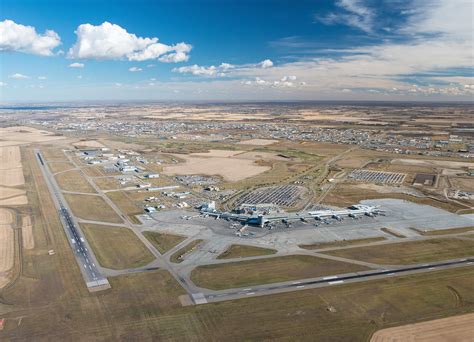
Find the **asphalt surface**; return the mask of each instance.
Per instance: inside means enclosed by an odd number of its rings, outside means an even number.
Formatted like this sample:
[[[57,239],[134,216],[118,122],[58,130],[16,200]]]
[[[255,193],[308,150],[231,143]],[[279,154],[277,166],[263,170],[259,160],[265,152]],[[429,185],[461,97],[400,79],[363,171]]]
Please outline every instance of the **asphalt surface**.
[[[46,181],[47,185],[59,214],[64,230],[68,238],[71,247],[84,279],[88,288],[93,288],[99,286],[109,286],[107,278],[103,276],[97,267],[97,260],[79,227],[77,222],[70,210],[66,201],[62,195],[59,187],[54,177],[47,166],[39,150],[34,150],[41,170]]]
[[[337,285],[347,283],[364,281],[387,278],[397,276],[413,274],[425,272],[436,271],[452,268],[474,265],[474,258],[467,258],[456,260],[431,263],[427,263],[420,265],[411,265],[404,267],[400,267],[378,271],[369,271],[337,276],[328,276],[317,279],[311,280],[294,281],[276,284],[260,285],[252,287],[237,289],[232,289],[228,292],[222,291],[213,291],[219,293],[211,294],[202,294],[196,304],[204,304],[210,302],[214,302],[230,300],[248,297],[266,295],[297,290],[307,289]]]

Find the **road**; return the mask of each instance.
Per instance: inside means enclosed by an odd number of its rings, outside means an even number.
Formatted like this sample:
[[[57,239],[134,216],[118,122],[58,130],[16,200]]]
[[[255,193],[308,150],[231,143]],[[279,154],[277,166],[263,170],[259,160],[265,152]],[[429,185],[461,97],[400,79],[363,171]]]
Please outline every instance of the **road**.
[[[298,290],[332,286],[341,284],[358,282],[392,277],[447,269],[474,265],[474,258],[462,259],[417,265],[412,265],[383,270],[369,271],[334,276],[330,276],[308,280],[294,281],[274,284],[260,285],[252,287],[243,288],[218,291],[206,290],[197,297],[197,304],[203,304],[213,302],[232,300],[254,296],[258,296],[267,295]]]
[[[97,266],[98,264],[97,260],[79,227],[78,223],[71,213],[70,209],[67,204],[54,177],[45,162],[39,150],[35,149],[35,154],[42,173],[52,197],[54,203],[57,209],[65,232],[84,279],[87,287],[91,290],[96,290],[100,288],[109,288],[110,285],[106,277],[102,275]]]

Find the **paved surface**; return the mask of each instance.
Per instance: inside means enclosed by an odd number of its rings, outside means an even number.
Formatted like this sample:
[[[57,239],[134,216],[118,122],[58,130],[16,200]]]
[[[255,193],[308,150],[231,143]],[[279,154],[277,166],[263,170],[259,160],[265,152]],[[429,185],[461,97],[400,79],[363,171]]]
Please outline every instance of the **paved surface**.
[[[37,160],[46,182],[54,203],[57,209],[65,232],[67,236],[75,257],[88,288],[103,287],[105,288],[110,286],[106,277],[102,274],[98,268],[98,262],[93,252],[80,229],[75,218],[73,217],[66,201],[64,198],[56,181],[45,162],[39,150],[35,150]]]

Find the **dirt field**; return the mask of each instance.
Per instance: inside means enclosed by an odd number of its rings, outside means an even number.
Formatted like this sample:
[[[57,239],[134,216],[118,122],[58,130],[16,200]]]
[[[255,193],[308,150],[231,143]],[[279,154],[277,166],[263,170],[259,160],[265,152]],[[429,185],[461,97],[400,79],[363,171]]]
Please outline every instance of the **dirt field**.
[[[431,167],[443,167],[457,169],[468,167],[470,168],[474,168],[474,162],[460,162],[445,160],[430,160],[422,159],[424,160],[412,159],[393,159],[391,164],[411,165],[415,165]]]
[[[221,254],[216,259],[225,259],[242,258],[256,256],[268,255],[275,254],[277,250],[271,249],[258,247],[246,245],[231,245]]]
[[[10,146],[8,147],[1,147],[0,150],[0,169],[4,169],[17,168],[22,166],[21,161],[21,157],[20,150],[18,146]]]
[[[163,173],[167,175],[190,175],[194,174],[211,175],[216,175],[221,176],[228,181],[233,182],[255,176],[271,169],[267,166],[262,166],[255,164],[253,160],[237,159],[226,157],[204,157],[202,153],[201,156],[195,156],[195,154],[189,155],[180,155],[179,157],[185,160],[186,162],[170,166],[165,166]],[[222,154],[225,155],[236,151],[230,151]]]
[[[139,267],[147,264],[154,260],[154,256],[149,251],[130,229],[118,227],[99,225],[85,224],[81,224],[81,227],[95,253],[100,264],[104,267],[115,269],[121,269]]]
[[[278,142],[278,140],[264,139],[248,139],[250,140],[246,140],[238,142],[237,144],[245,145],[264,146],[270,145],[274,144]]]
[[[13,197],[6,199],[0,200],[0,205],[7,206],[25,205],[29,203],[28,202],[27,196],[23,195],[19,196]]]
[[[62,173],[55,175],[56,180],[58,184],[62,190],[77,192],[88,193],[95,193],[94,189],[89,183],[82,175],[80,171],[74,170],[63,172]]]
[[[4,287],[8,283],[9,279],[9,274],[6,272],[13,267],[14,263],[14,234],[12,226],[14,222],[14,214],[11,210],[0,208],[0,288]]]
[[[385,329],[375,332],[370,341],[373,342],[411,341],[422,342],[466,342],[474,340],[474,313],[451,317],[397,327]]]
[[[22,219],[22,244],[25,249],[33,249],[35,245],[34,241],[33,228],[30,216],[24,216]]]
[[[114,203],[114,204],[118,206],[122,213],[131,217],[135,215],[141,214],[144,212],[143,208],[136,203],[128,194],[127,192],[123,191],[118,191],[114,192],[110,192],[106,194]],[[148,198],[151,195],[147,194]]]
[[[12,127],[0,128],[0,139],[4,141],[8,141],[15,142],[19,145],[22,144],[27,144],[37,142],[43,142],[64,139],[64,137],[47,131],[39,130],[34,128],[22,126],[14,126]]]
[[[122,220],[105,201],[102,197],[98,196],[89,195],[65,194],[64,196],[72,210],[74,214],[80,218],[87,220],[100,221],[105,222],[118,223],[122,223]]]
[[[142,233],[153,245],[161,254],[165,253],[181,242],[187,238],[185,236],[159,233],[150,231],[146,231]]]
[[[21,189],[4,187],[0,187],[0,199],[5,199],[17,196],[24,195],[25,195],[25,191]]]
[[[427,230],[413,229],[418,232],[422,235],[430,236],[441,235],[452,234],[468,232],[474,230],[474,226],[471,227],[455,228],[436,230]]]
[[[294,255],[280,257],[270,258],[211,265],[200,266],[193,270],[191,278],[198,286],[217,290],[271,283],[325,276],[366,270],[366,267],[310,256]]]
[[[100,142],[95,140],[87,140],[85,141],[81,141],[73,143],[72,145],[79,148],[102,148],[106,147]]]
[[[23,170],[20,166],[19,168],[5,169],[0,170],[0,185],[9,186],[19,186],[24,184],[25,180],[24,179]]]
[[[374,246],[358,247],[338,250],[325,253],[330,255],[380,264],[411,264],[452,259],[470,256],[474,255],[474,241],[470,241],[452,238],[441,238],[419,241],[412,241],[401,243],[385,244],[382,246]]]

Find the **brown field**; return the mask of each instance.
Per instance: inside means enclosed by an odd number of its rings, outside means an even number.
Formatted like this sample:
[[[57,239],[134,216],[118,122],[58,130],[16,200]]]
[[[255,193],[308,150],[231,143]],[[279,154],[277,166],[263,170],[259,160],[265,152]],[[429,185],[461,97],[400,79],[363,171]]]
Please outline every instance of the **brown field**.
[[[74,214],[80,218],[87,220],[100,221],[104,222],[119,223],[123,223],[122,219],[118,216],[114,210],[108,205],[102,197],[93,195],[65,194],[64,196],[72,210]]]
[[[401,327],[388,328],[375,332],[370,341],[375,342],[408,341],[443,342],[447,341],[454,342],[466,342],[474,340],[474,313],[462,315],[424,322],[400,326]]]
[[[100,264],[104,267],[115,269],[120,269],[133,268],[143,266],[154,260],[154,256],[130,229],[125,228],[100,225],[86,224],[81,224],[81,227],[95,253]]]
[[[106,147],[100,142],[95,140],[81,140],[81,141],[73,143],[71,144],[74,146],[78,148],[102,148]]]
[[[26,195],[19,195],[21,196],[11,197],[7,199],[0,200],[0,205],[7,206],[25,205],[28,204],[28,200]]]
[[[165,253],[187,238],[186,236],[170,234],[161,233],[150,231],[146,231],[142,233],[153,245],[161,254]]]
[[[258,247],[246,245],[239,245],[233,244],[227,248],[224,252],[217,257],[217,259],[225,259],[242,258],[256,256],[268,255],[275,254],[277,251],[273,249]]]
[[[0,128],[0,139],[6,141],[16,141],[22,143],[20,144],[39,142],[53,141],[55,140],[64,139],[64,137],[47,131],[39,130],[38,129],[24,126],[14,126],[10,127]]]
[[[0,185],[7,186],[19,186],[24,184],[25,180],[24,181],[23,169],[20,167],[16,168],[8,169],[0,169]]]
[[[27,249],[33,249],[35,245],[33,231],[33,226],[31,221],[31,217],[28,215],[29,216],[24,216],[22,219],[22,227],[21,225],[22,231],[22,246]]]
[[[238,144],[245,145],[264,146],[271,145],[279,142],[278,140],[264,139],[250,139],[248,140],[244,140],[237,143]]]
[[[14,217],[14,213],[10,210],[4,208],[0,208],[0,288],[4,287],[9,281],[9,276],[8,271],[13,267],[14,263],[14,233],[13,229]]]
[[[420,241],[410,241],[401,243],[385,244],[382,246],[373,246],[357,247],[326,252],[328,254],[340,257],[380,264],[411,264],[452,259],[471,256],[474,256],[474,241],[470,241],[452,238],[439,238]]]
[[[21,161],[21,157],[20,150],[18,146],[10,146],[6,147],[0,147],[0,169],[3,169],[18,168],[22,166]]]
[[[363,266],[310,256],[302,255],[291,255],[287,256],[243,261],[220,264],[200,266],[196,268],[192,271],[191,278],[198,286],[216,290],[280,282],[331,275],[368,270]]]
[[[74,165],[72,163],[68,162],[48,162],[48,166],[50,169],[52,173],[56,173],[72,169],[74,168]]]
[[[44,157],[47,161],[61,162],[68,162],[68,159],[64,153],[60,148],[51,146],[46,146],[48,147],[43,147],[41,148],[41,152]]]
[[[0,187],[0,199],[6,199],[12,197],[23,195],[25,195],[25,190],[14,188],[4,187]]]
[[[106,177],[108,178],[103,177],[105,178],[96,178],[93,180],[96,185],[101,189],[104,190],[108,190],[119,189],[123,187],[117,180],[112,177]]]
[[[452,185],[455,189],[458,189],[466,191],[474,192],[474,181],[473,177],[449,177],[449,179]]]
[[[372,238],[368,238],[348,240],[344,240],[328,242],[324,242],[304,245],[299,245],[301,248],[310,250],[337,247],[343,247],[364,244],[382,241],[386,240],[386,238],[382,237],[374,237]]]
[[[431,167],[443,167],[455,169],[459,169],[467,167],[470,168],[474,168],[474,162],[461,162],[446,160],[431,160],[425,159],[421,160],[417,159],[408,159],[402,158],[404,159],[395,159],[391,162],[394,164],[409,165],[415,165]]]
[[[360,168],[364,166],[369,160],[370,162],[370,158],[366,158],[362,157],[358,158],[354,158],[348,157],[349,158],[344,158],[336,162],[335,165],[342,168]]]
[[[88,193],[96,193],[93,187],[89,183],[82,175],[80,171],[76,170],[71,170],[55,175],[55,179],[62,190],[75,192]]]
[[[114,174],[116,173],[108,174],[107,174],[101,170],[103,170],[103,168],[99,166],[85,166],[81,168],[83,169],[82,170],[87,176],[92,177],[98,177],[105,176],[109,175],[109,176]]]
[[[180,155],[179,157],[185,160],[186,162],[170,166],[165,166],[163,173],[167,175],[189,175],[193,174],[212,175],[222,176],[226,180],[232,182],[255,176],[271,169],[267,166],[262,166],[255,164],[253,160],[228,158],[229,156],[241,151],[220,151],[218,152],[212,152],[208,154],[202,154]],[[220,155],[217,157],[212,155]]]
[[[127,192],[123,191],[118,191],[114,192],[110,192],[106,195],[119,207],[120,211],[126,215],[131,217],[135,215],[142,214],[144,211],[142,207],[136,204],[129,196]]]

